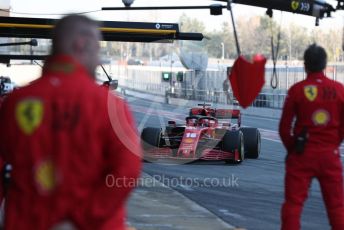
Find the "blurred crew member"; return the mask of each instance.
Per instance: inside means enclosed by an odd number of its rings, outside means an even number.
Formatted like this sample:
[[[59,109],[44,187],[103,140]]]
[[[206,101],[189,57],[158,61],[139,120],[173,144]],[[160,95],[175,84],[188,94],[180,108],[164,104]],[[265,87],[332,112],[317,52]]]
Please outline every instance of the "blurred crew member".
[[[227,79],[226,78],[223,82],[223,89],[226,99],[226,103],[229,104],[231,103],[231,97],[229,91],[229,80]]]
[[[12,165],[12,172],[5,205],[5,230],[27,229],[34,230],[59,229],[60,226],[72,225],[75,229],[86,230],[121,230],[125,228],[125,203],[140,172],[140,146],[133,119],[126,103],[118,97],[111,94],[106,89],[94,84],[95,70],[99,62],[99,40],[101,36],[96,23],[85,16],[69,15],[60,20],[55,27],[53,37],[52,55],[46,60],[41,78],[26,87],[14,91],[5,101],[1,109],[0,118],[1,135],[0,140],[0,153],[4,160]]]

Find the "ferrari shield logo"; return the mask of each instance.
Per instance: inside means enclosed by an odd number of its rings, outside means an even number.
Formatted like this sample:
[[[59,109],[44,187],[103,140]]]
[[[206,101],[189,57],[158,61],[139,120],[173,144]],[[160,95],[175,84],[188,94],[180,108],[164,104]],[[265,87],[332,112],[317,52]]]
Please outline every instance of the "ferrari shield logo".
[[[28,99],[22,101],[17,104],[16,109],[16,118],[18,125],[23,132],[24,133],[28,135],[31,135],[40,125],[42,121],[43,115],[43,104],[40,100],[34,99]]]
[[[297,1],[293,1],[292,0],[291,5],[292,10],[296,11],[297,10],[299,6],[299,2]]]
[[[307,85],[309,86],[305,86],[304,89],[304,93],[306,98],[310,101],[314,101],[316,98],[318,94],[318,90],[316,86],[312,85]]]

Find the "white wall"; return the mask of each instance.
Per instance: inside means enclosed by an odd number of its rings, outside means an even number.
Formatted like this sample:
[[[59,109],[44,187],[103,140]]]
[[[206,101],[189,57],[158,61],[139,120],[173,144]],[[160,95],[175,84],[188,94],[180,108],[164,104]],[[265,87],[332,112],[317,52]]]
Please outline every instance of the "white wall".
[[[21,86],[25,85],[41,76],[42,68],[36,65],[11,65],[11,67],[7,67],[6,65],[2,64],[0,66],[0,76],[5,76],[10,77],[11,81],[15,83],[16,85]]]

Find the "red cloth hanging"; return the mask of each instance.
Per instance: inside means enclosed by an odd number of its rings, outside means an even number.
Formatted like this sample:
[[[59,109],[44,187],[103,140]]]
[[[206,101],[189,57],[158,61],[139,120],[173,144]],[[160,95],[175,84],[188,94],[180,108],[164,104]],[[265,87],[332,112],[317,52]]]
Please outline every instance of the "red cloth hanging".
[[[266,58],[261,55],[254,55],[252,62],[247,61],[243,56],[239,56],[235,62],[232,68],[231,72],[228,77],[231,83],[232,88],[234,96],[235,96],[239,103],[243,108],[250,106],[261,90],[265,82],[265,77],[264,79],[265,72],[265,68]]]

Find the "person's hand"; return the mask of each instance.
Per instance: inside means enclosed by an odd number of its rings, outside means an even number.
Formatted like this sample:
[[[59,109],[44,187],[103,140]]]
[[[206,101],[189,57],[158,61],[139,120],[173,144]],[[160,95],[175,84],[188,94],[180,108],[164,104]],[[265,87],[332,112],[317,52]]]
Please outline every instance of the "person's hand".
[[[55,225],[51,228],[49,229],[52,230],[77,230],[77,229],[72,222],[68,221],[65,221],[61,222]]]

